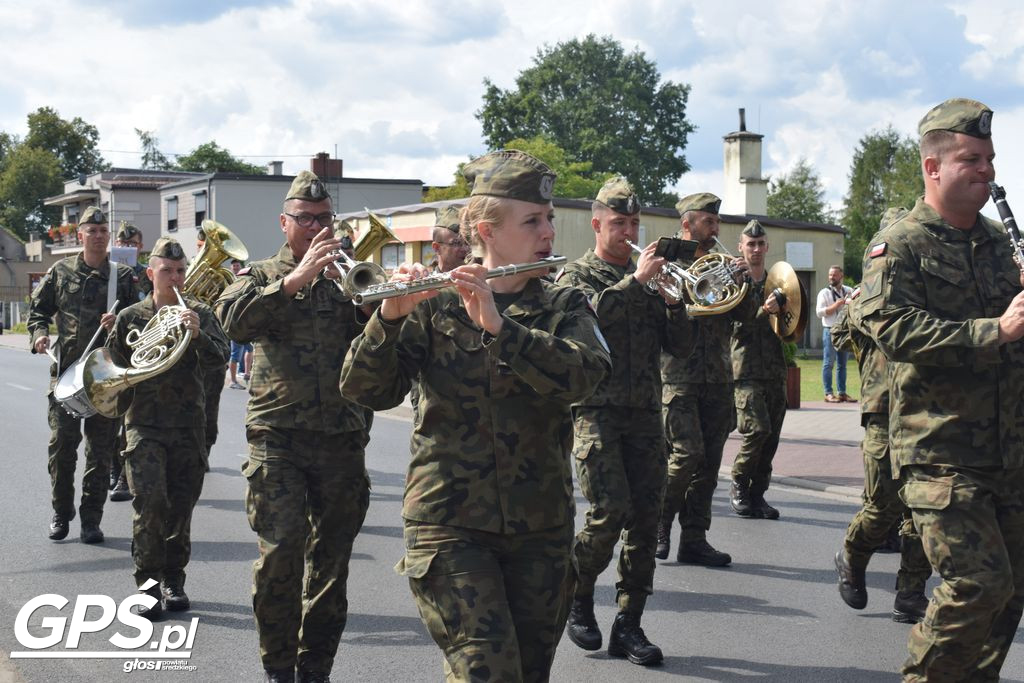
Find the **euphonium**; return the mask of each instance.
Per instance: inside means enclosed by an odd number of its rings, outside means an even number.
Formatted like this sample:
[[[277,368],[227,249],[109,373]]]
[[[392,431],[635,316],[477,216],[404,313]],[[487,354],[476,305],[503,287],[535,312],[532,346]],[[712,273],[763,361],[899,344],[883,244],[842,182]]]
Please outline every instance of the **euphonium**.
[[[186,295],[191,296],[208,305],[212,306],[223,291],[235,279],[233,271],[220,265],[230,258],[239,261],[246,261],[249,256],[247,248],[227,227],[210,219],[202,221],[202,228],[206,236],[205,242],[194,260],[189,264],[182,290]]]
[[[746,281],[739,285],[735,280],[736,269],[732,264],[732,256],[727,253],[709,253],[697,259],[688,269],[669,261],[660,269],[659,274],[647,283],[647,287],[654,292],[660,292],[672,300],[681,301],[685,292],[694,303],[687,305],[687,313],[692,317],[715,315],[727,312],[739,304],[747,293],[748,285]],[[627,239],[627,244],[639,254],[643,250]],[[719,248],[725,249],[716,238]]]
[[[371,227],[360,236],[353,246],[354,259],[341,250],[335,253],[337,259],[326,267],[336,269],[341,279],[337,284],[345,295],[354,300],[358,294],[373,286],[385,284],[389,278],[381,266],[368,260],[380,246],[392,242],[401,241],[379,218],[366,208]]]
[[[97,413],[109,418],[115,418],[126,412],[131,403],[132,394],[127,391],[136,385],[168,370],[179,360],[191,342],[192,332],[183,326],[181,320],[182,313],[188,310],[179,292],[175,289],[179,305],[162,306],[141,331],[131,330],[125,342],[132,348],[131,367],[122,367],[117,364],[122,360],[108,348],[100,348],[93,351],[86,357],[83,374],[83,383],[87,398]]]

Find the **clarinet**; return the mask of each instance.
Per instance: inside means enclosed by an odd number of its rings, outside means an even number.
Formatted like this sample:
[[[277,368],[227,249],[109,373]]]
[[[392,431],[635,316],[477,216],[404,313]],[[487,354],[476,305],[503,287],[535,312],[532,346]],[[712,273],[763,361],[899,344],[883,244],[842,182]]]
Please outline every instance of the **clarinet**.
[[[1003,224],[1007,231],[1014,252],[1013,259],[1020,269],[1024,272],[1024,250],[1022,250],[1022,238],[1011,209],[1007,203],[1005,189],[993,181],[989,181],[990,192]]]

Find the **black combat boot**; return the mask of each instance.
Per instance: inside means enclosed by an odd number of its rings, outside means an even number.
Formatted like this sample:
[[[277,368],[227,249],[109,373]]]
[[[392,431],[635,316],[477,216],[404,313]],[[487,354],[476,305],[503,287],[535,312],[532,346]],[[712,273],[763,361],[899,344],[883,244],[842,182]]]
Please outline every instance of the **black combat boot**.
[[[657,538],[655,554],[656,559],[664,560],[668,558],[671,544],[672,518],[665,518],[663,515],[659,520],[657,528]]]
[[[763,491],[754,492],[752,491],[750,495],[750,501],[757,517],[772,520],[779,519],[780,515],[779,511],[765,501]]]
[[[104,535],[97,522],[86,522],[83,519],[80,532],[80,539],[82,543],[89,544],[94,544],[103,543],[105,539]]]
[[[325,672],[300,669],[298,670],[297,683],[330,683],[330,677],[329,672]]]
[[[160,584],[155,584],[144,592],[155,599],[155,604],[149,608],[142,606],[136,606],[132,607],[132,611],[150,621],[157,621],[162,617],[163,609],[161,598]]]
[[[593,596],[583,598],[575,598],[570,609],[567,627],[567,633],[571,641],[581,648],[590,651],[598,650],[602,643],[602,636],[594,615]]]
[[[929,603],[928,598],[924,595],[923,591],[898,591],[894,603],[892,614],[892,618],[895,622],[912,624],[917,623],[923,619]]]
[[[182,611],[190,609],[190,601],[183,589],[183,580],[166,580],[161,583],[161,591],[163,598],[165,608],[169,611]]]
[[[721,552],[715,549],[704,539],[689,541],[682,542],[677,553],[677,561],[681,563],[701,565],[711,567],[723,567],[731,564],[731,556],[727,553]]]
[[[74,513],[67,515],[60,513],[54,513],[49,526],[48,537],[52,540],[63,540],[69,534],[69,521],[74,518]]]
[[[265,669],[265,683],[294,683],[295,679],[295,673],[293,668],[283,668],[281,669]]]
[[[738,479],[733,479],[730,488],[730,503],[735,513],[739,516],[747,518],[754,518],[759,516],[755,508],[752,503],[748,484],[744,480]]]
[[[615,618],[609,640],[608,655],[615,657],[627,657],[632,663],[645,666],[657,664],[663,662],[663,655],[661,649],[649,641],[640,625],[640,614],[620,613]]]
[[[844,549],[840,549],[836,554],[834,560],[839,580],[838,584],[840,596],[847,605],[855,609],[862,609],[866,606],[868,598],[866,590],[865,577],[866,567],[855,568],[850,565],[848,558]]]
[[[131,500],[133,497],[130,491],[125,471],[122,471],[113,488],[110,493],[110,500],[114,502],[121,502]]]

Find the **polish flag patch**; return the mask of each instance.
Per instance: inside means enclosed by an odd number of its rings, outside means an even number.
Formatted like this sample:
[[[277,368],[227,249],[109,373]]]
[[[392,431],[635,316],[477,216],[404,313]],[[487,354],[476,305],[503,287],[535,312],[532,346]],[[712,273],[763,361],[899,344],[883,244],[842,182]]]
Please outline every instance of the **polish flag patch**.
[[[887,243],[883,242],[875,245],[870,249],[869,254],[869,258],[876,258],[882,256],[886,253],[887,249]]]

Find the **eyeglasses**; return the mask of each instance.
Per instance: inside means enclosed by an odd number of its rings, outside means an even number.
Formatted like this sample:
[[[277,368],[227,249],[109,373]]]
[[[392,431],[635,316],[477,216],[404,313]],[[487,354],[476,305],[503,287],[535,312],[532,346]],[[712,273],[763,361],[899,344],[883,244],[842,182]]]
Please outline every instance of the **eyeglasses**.
[[[334,216],[334,212],[327,212],[317,215],[307,213],[293,214],[285,212],[284,215],[291,217],[301,228],[309,228],[316,222],[322,227],[329,227],[333,225]]]

